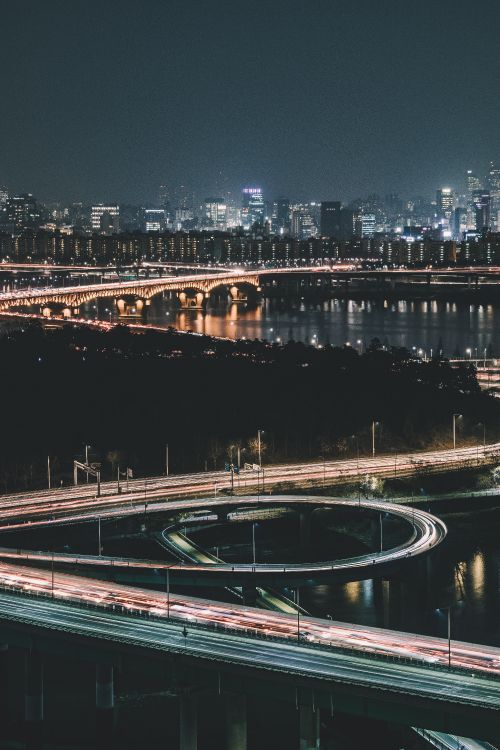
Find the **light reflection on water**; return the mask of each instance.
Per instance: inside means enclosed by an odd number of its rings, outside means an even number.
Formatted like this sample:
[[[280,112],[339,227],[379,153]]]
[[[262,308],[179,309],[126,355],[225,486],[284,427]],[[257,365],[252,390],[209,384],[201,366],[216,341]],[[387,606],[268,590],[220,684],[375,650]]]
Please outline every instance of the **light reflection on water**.
[[[452,355],[457,348],[463,353],[466,348],[477,348],[479,357],[483,356],[484,348],[492,344],[495,350],[500,350],[500,308],[492,305],[475,305],[432,300],[428,301],[401,300],[397,301],[347,300],[332,299],[317,305],[307,305],[303,302],[293,306],[267,300],[260,305],[249,308],[244,305],[232,305],[228,307],[212,308],[205,312],[198,310],[177,311],[171,307],[169,302],[158,297],[153,299],[148,315],[148,322],[157,325],[173,325],[182,329],[215,336],[257,338],[285,342],[291,338],[310,343],[343,345],[347,342],[360,348],[376,336],[389,345],[423,348],[428,354],[442,345],[447,354]]]
[[[393,628],[405,631],[421,632],[446,637],[447,625],[446,607],[451,606],[452,620],[452,638],[500,645],[500,549],[497,543],[489,542],[482,547],[470,545],[468,550],[459,551],[452,545],[446,547],[440,555],[413,575],[405,576],[401,579],[356,581],[343,584],[322,584],[301,590],[301,603],[313,613],[319,615],[329,614],[335,619],[372,626]]]

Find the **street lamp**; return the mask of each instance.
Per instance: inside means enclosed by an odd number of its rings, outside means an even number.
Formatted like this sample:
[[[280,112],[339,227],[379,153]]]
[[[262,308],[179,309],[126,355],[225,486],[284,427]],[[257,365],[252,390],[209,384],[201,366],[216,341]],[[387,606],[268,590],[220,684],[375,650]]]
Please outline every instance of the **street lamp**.
[[[379,423],[374,420],[372,422],[372,455],[375,456],[375,430]]]
[[[479,422],[477,426],[479,427],[477,428],[483,428],[483,453],[485,453],[486,443],[486,427],[485,422]]]
[[[438,608],[437,612],[442,611],[447,611],[447,630],[448,652],[448,667],[451,668],[451,605],[449,605],[444,607]]]
[[[261,434],[265,431],[260,429],[259,429],[257,433],[258,443],[258,450],[259,470],[263,469],[262,468],[261,445]]]
[[[455,413],[452,416],[452,421],[453,441],[453,448],[455,451],[456,447],[456,419],[461,417],[463,415]]]

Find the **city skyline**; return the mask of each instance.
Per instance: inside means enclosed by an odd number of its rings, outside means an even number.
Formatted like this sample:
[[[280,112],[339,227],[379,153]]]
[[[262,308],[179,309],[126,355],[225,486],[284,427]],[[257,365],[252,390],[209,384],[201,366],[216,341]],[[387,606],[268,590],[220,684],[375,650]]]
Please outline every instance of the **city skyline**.
[[[368,192],[427,194],[438,184],[460,184],[464,164],[487,165],[498,144],[495,105],[488,82],[498,69],[495,33],[500,17],[498,4],[486,2],[487,25],[463,3],[441,2],[426,9],[390,0],[376,7],[362,0],[349,4],[317,1],[304,12],[301,4],[278,2],[271,7],[257,0],[249,13],[241,5],[220,0],[206,7],[175,0],[167,4],[150,0],[145,12],[129,0],[103,4],[76,2],[69,8],[58,0],[50,0],[41,7],[32,0],[27,2],[30,24],[15,6],[3,10],[4,27],[10,29],[3,43],[1,73],[4,113],[0,127],[0,181],[19,193],[27,183],[43,200],[94,200],[145,203],[154,200],[153,187],[165,181],[200,185],[201,193],[212,194],[221,168],[231,192],[255,181],[269,194],[352,199]],[[19,50],[30,48],[30,58],[24,60]]]

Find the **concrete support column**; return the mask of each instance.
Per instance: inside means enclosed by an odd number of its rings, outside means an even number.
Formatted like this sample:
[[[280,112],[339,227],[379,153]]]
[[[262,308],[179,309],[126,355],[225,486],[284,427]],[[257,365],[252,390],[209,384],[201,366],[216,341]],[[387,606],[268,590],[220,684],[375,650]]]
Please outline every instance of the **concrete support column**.
[[[42,726],[44,710],[43,699],[43,663],[40,653],[36,651],[29,651],[25,657],[25,708],[26,740],[27,748],[32,749],[38,748],[42,746]]]
[[[9,679],[8,660],[9,648],[7,643],[0,643],[0,721],[3,725],[8,720],[9,714],[8,695],[9,697]]]
[[[98,663],[96,666],[96,719],[97,747],[105,748],[110,746],[114,730],[114,669],[112,664],[102,664]]]
[[[179,696],[179,706],[180,750],[197,750],[198,718],[198,710],[197,697],[191,694],[184,694]]]
[[[299,706],[299,750],[319,750],[320,746],[320,717],[319,710],[313,711],[312,706]]]
[[[247,750],[247,700],[245,695],[226,694],[226,750]]]

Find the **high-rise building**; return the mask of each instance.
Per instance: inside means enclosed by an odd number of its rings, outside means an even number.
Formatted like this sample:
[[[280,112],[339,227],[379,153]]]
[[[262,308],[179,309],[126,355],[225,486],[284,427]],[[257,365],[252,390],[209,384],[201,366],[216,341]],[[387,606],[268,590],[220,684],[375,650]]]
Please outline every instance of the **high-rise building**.
[[[494,230],[499,231],[500,227],[500,166],[493,162],[490,162],[490,166],[488,176],[488,183],[490,195],[491,225]]]
[[[208,227],[213,227],[223,231],[227,228],[227,205],[224,200],[217,198],[206,198],[204,206],[205,222]]]
[[[475,190],[473,193],[473,198],[475,210],[475,227],[477,232],[482,232],[490,228],[491,203],[490,192],[484,189],[482,190]]]
[[[467,202],[467,207],[468,211],[467,218],[467,229],[471,230],[475,230],[476,222],[476,214],[474,200],[474,192],[483,189],[483,184],[479,177],[471,170],[467,170],[466,174]]]
[[[340,238],[341,228],[341,203],[337,201],[321,201],[320,228],[321,236],[336,239]]]
[[[364,238],[370,238],[374,237],[376,228],[376,219],[375,214],[370,214],[366,213],[361,215],[361,236]]]
[[[339,239],[342,241],[350,241],[354,234],[354,212],[350,209],[346,208],[342,208],[340,212],[340,230]]]
[[[158,195],[158,205],[161,209],[166,210],[170,209],[171,198],[170,189],[166,184],[162,184],[159,188]]]
[[[21,194],[23,195],[9,197],[5,204],[5,215],[4,222],[17,228],[32,227],[39,227],[43,222],[42,212],[41,208],[32,194]]]
[[[452,216],[454,205],[454,195],[452,189],[445,187],[437,190],[436,200],[437,206],[437,215],[438,221],[445,219],[449,222]]]
[[[454,212],[453,229],[453,238],[458,240],[462,239],[464,233],[468,228],[468,209],[464,206],[455,208]]]
[[[265,207],[262,189],[259,187],[247,187],[242,190],[242,208],[241,212],[243,227],[249,229],[256,223],[260,225],[264,224]]]
[[[288,198],[278,198],[272,203],[271,224],[272,231],[276,234],[288,234],[290,230],[290,202]]]
[[[104,234],[115,234],[119,233],[120,227],[120,210],[118,205],[109,205],[99,204],[91,207],[91,228],[93,232]]]
[[[158,232],[162,231],[165,227],[165,220],[166,218],[164,209],[144,209],[144,232]]]
[[[5,206],[9,196],[8,191],[6,187],[0,185],[0,208],[4,206]]]
[[[472,202],[474,192],[483,188],[482,182],[471,170],[467,170],[466,176],[467,188],[467,193],[468,199]]]

